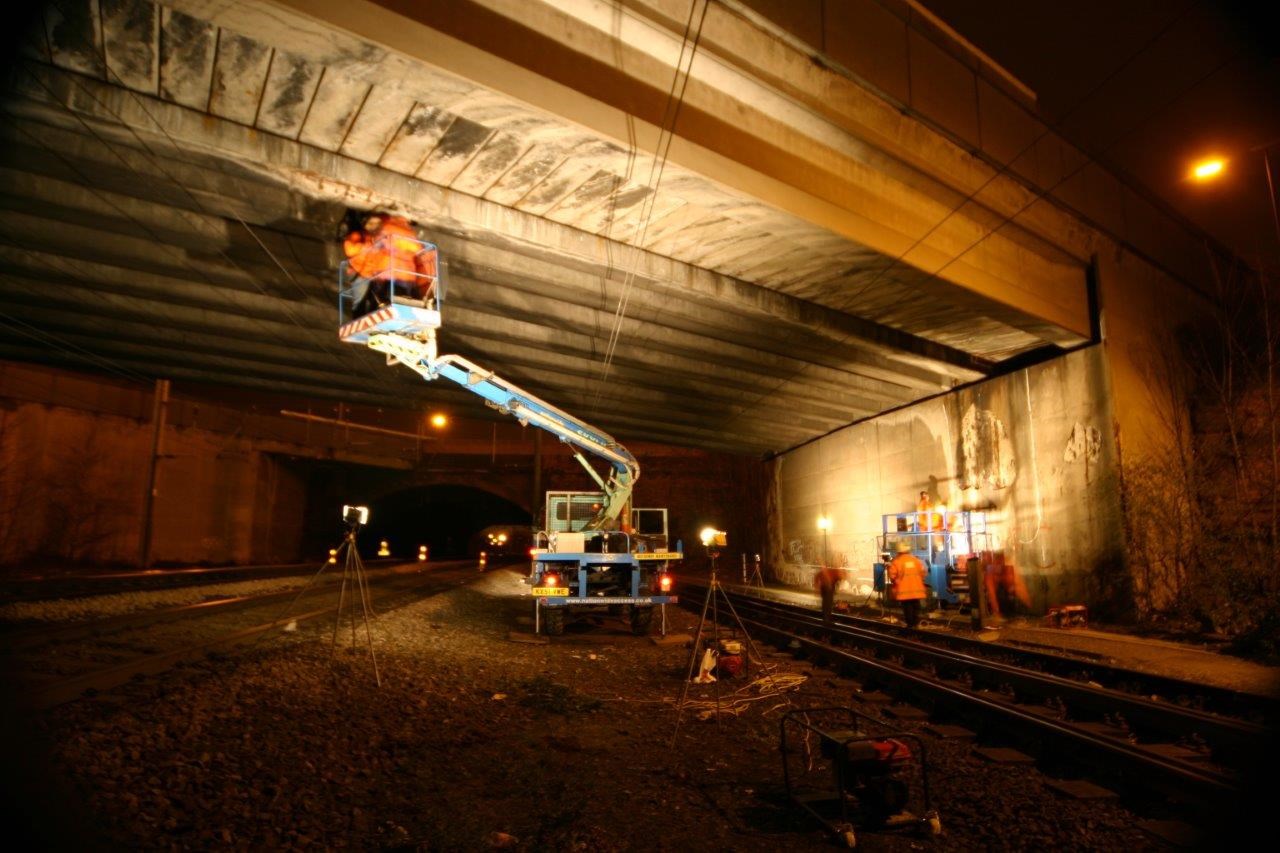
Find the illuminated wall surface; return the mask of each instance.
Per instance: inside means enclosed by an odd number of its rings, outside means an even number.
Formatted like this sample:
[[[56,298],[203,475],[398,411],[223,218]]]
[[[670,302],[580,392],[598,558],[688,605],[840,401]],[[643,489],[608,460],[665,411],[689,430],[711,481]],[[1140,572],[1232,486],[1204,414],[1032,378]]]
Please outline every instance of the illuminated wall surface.
[[[1123,530],[1104,350],[1094,346],[1059,359],[998,378],[849,427],[776,458],[772,465],[770,552],[779,577],[793,584],[808,584],[823,555],[824,541],[816,519],[831,517],[828,547],[833,564],[848,568],[846,587],[852,592],[869,593],[882,514],[915,510],[918,492],[926,490],[949,508],[985,509],[992,528],[992,546],[1013,563],[1022,609],[1036,614],[1052,603],[1082,602],[1101,607],[1116,603],[1114,590],[1124,588]]]

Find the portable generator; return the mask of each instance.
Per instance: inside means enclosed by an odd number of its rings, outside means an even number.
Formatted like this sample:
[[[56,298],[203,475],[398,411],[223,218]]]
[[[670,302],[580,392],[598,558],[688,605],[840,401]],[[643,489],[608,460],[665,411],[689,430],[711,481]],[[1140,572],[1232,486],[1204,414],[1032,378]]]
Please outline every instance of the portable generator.
[[[835,838],[851,848],[856,845],[855,827],[877,830],[912,828],[935,835],[941,832],[941,820],[931,806],[928,788],[926,751],[920,738],[907,732],[893,731],[872,718],[846,707],[794,709],[782,717],[780,746],[788,798],[815,817]],[[808,748],[816,741],[821,762],[809,760]]]
[[[740,640],[720,639],[718,643],[717,672],[723,677],[734,677],[740,674],[744,668],[743,646]]]

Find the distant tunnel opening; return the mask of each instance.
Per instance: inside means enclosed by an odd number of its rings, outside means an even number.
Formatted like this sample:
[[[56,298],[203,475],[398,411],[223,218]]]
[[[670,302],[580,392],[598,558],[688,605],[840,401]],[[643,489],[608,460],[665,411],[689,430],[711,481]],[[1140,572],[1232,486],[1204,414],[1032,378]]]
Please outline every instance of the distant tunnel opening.
[[[414,487],[389,494],[371,502],[368,527],[362,535],[362,553],[376,551],[378,542],[385,539],[392,556],[411,558],[416,555],[420,546],[427,545],[431,559],[456,559],[476,556],[479,552],[500,544],[503,551],[513,550],[517,543],[526,540],[531,521],[530,514],[515,503],[479,488],[455,485],[435,485]],[[506,534],[506,539],[498,543],[498,536]]]

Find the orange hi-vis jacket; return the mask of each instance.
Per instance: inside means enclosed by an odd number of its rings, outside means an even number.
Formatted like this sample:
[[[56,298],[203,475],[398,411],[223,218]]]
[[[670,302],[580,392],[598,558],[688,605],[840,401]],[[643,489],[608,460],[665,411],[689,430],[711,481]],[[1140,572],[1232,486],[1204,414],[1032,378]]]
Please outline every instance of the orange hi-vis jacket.
[[[387,216],[379,230],[372,234],[364,231],[352,231],[343,242],[344,253],[357,274],[367,278],[373,278],[385,273],[391,278],[412,281],[421,285],[420,278],[432,282],[437,274],[435,252],[425,252],[414,230],[403,217]]]
[[[919,500],[917,504],[917,521],[918,529],[922,531],[940,530],[942,527],[942,518],[941,514],[932,512],[933,508],[933,504],[932,500],[926,497]]]
[[[909,553],[903,553],[895,557],[888,567],[888,576],[893,585],[894,599],[900,601],[905,600],[922,599],[926,597],[925,582],[925,566],[920,559]]]

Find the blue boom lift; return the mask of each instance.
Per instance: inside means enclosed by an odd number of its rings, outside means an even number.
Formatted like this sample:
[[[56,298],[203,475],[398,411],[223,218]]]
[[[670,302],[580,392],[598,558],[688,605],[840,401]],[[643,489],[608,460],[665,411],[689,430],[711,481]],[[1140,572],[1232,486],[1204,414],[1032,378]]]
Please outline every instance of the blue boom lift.
[[[423,241],[406,250],[406,237],[396,236],[395,246],[370,234],[364,241],[370,255],[351,257],[339,266],[339,337],[343,342],[360,343],[386,355],[388,364],[403,364],[430,382],[442,376],[484,399],[486,406],[552,433],[572,448],[572,453],[602,491],[589,493],[548,493],[546,526],[536,537],[530,581],[537,603],[535,619],[547,634],[563,633],[566,612],[628,608],[633,633],[648,633],[655,606],[676,602],[668,567],[683,555],[667,548],[664,510],[632,510],[629,502],[641,468],[633,455],[606,433],[582,421],[461,356],[439,354],[435,331],[440,327],[445,285],[436,245]],[[575,500],[561,501],[558,495],[587,495],[591,516],[573,523]],[[602,476],[583,454],[605,459],[610,470]],[[370,277],[369,256],[386,260]],[[383,295],[382,304],[372,306],[366,301],[371,291]],[[655,511],[661,513],[661,531],[651,529]],[[367,309],[357,316],[357,305]]]

